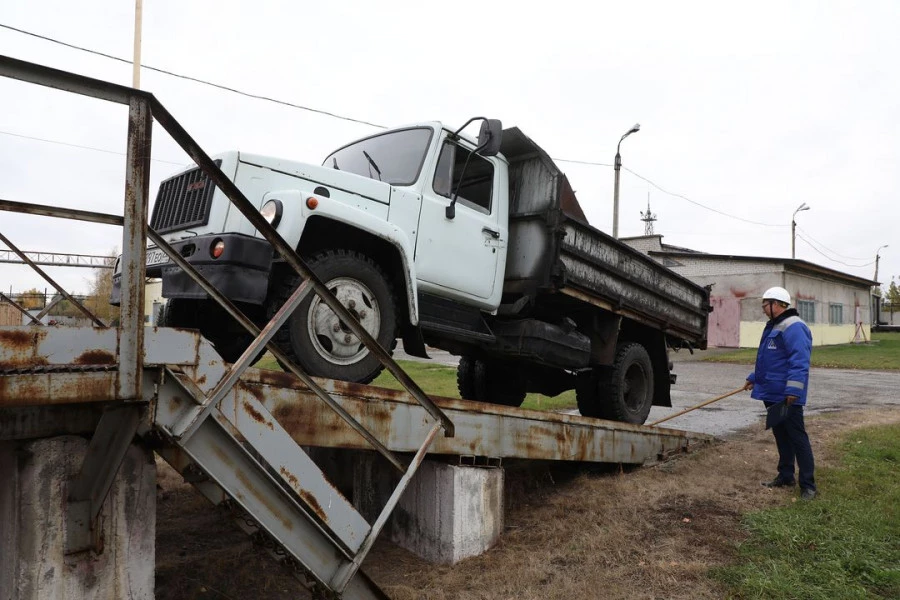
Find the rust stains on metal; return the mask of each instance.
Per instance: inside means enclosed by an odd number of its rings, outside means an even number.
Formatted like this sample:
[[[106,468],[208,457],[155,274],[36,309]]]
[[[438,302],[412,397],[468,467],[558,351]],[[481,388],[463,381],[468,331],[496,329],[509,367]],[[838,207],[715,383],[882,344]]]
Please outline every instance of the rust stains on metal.
[[[276,504],[270,499],[268,495],[256,488],[253,483],[243,470],[235,468],[234,473],[237,478],[244,486],[247,491],[261,504],[269,511],[274,518],[281,522],[282,526],[288,530],[293,530],[293,522],[288,518],[280,513]]]
[[[263,414],[254,408],[250,402],[245,401],[242,403],[245,411],[252,419],[274,431],[274,426],[269,420],[265,418]]]
[[[38,330],[30,331],[18,329],[19,330],[0,330],[0,345],[7,347],[15,351],[30,349],[36,344]]]
[[[308,491],[301,488],[299,481],[296,476],[283,466],[278,470],[281,474],[297,492],[304,502],[318,517],[324,523],[328,523],[328,517],[315,497]]]
[[[168,407],[171,412],[177,412],[181,407],[184,401],[179,397],[174,395],[169,398],[168,403]]]
[[[111,352],[100,350],[91,350],[83,353],[74,359],[74,364],[81,365],[111,365],[116,363],[116,358]]]
[[[292,374],[283,372],[264,369],[258,369],[254,374],[258,375],[259,382],[265,384],[281,388],[296,389],[305,389],[306,387],[301,381]]]

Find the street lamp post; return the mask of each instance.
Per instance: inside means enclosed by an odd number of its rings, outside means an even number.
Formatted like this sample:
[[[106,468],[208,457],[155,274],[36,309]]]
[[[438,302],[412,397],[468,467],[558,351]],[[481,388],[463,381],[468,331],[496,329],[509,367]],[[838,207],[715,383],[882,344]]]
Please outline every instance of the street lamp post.
[[[880,256],[879,255],[880,250],[889,247],[888,245],[882,245],[876,250],[875,265],[875,271],[874,280],[877,285],[878,277],[878,272]]]
[[[613,219],[613,237],[618,239],[618,218],[619,196],[619,188],[621,161],[620,148],[622,141],[630,135],[640,130],[640,124],[636,123],[631,129],[622,136],[617,146],[617,152],[615,156],[614,167],[614,196]]]
[[[795,250],[796,228],[796,223],[795,218],[797,213],[801,211],[805,211],[811,208],[804,202],[795,210],[792,216],[792,221],[791,225],[792,229],[792,259],[796,258],[795,257]]]

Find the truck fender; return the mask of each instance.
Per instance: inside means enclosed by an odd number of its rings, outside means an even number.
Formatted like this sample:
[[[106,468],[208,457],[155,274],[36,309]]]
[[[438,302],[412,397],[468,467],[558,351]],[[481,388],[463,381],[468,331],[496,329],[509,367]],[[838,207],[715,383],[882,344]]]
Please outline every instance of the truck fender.
[[[406,233],[401,229],[385,220],[366,211],[326,197],[297,190],[267,192],[263,199],[263,204],[272,198],[282,201],[283,209],[281,219],[275,228],[288,244],[295,248],[299,246],[308,219],[314,217],[332,220],[385,240],[397,250],[401,259],[410,324],[414,326],[418,326],[418,308],[415,266],[413,259],[414,249]],[[310,208],[306,201],[313,196],[317,201],[315,208]],[[385,206],[372,200],[372,205]]]

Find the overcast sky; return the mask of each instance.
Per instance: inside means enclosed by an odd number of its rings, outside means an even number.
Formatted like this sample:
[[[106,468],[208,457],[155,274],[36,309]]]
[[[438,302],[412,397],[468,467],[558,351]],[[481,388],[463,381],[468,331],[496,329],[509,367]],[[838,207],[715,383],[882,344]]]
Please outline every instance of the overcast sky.
[[[798,214],[797,258],[872,279],[877,248],[882,244],[879,281],[900,277],[900,168],[900,88],[897,65],[900,49],[900,2],[569,2],[494,2],[348,1],[331,3],[144,0],[142,64],[387,127],[434,119],[455,126],[476,115],[494,117],[522,129],[554,158],[612,164],[618,139],[637,121],[642,129],[622,143],[623,166],[673,195],[624,170],[622,174],[619,234],[642,235],[648,198],[665,243],[714,253],[791,257],[791,213],[805,201],[812,209]],[[0,198],[115,213],[122,213],[127,112],[126,107],[0,78]],[[144,69],[140,87],[155,94],[209,154],[235,149],[319,163],[330,150],[377,128],[242,96]],[[133,51],[134,5],[128,0],[41,1],[7,0],[0,11],[0,24],[130,60]],[[117,228],[0,213],[0,231],[23,250],[101,254],[122,246]],[[1,54],[130,86],[132,66],[0,27]],[[606,166],[561,162],[592,225],[612,233],[613,169]],[[154,134],[151,190],[189,160],[157,125]],[[0,289],[5,292],[47,286],[25,267],[0,264]],[[69,291],[85,292],[89,270],[48,268]]]

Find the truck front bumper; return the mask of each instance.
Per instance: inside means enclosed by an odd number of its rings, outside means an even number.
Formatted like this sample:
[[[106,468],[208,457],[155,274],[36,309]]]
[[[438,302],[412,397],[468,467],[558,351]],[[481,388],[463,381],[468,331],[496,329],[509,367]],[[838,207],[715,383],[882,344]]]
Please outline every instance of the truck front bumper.
[[[272,246],[265,240],[241,234],[213,234],[198,236],[170,243],[176,251],[224,296],[233,301],[254,304],[262,304],[266,298],[273,254]],[[184,270],[168,260],[164,253],[154,248],[148,248],[146,273],[147,277],[162,278],[162,294],[164,298],[205,299],[209,296]],[[117,271],[113,277],[113,287],[110,302],[117,306],[120,301],[121,273]],[[224,250],[218,258],[213,257],[212,250],[220,240],[224,245]]]

